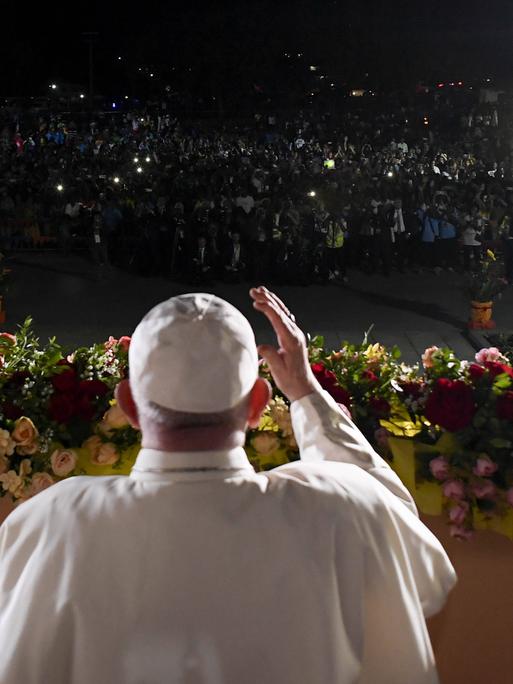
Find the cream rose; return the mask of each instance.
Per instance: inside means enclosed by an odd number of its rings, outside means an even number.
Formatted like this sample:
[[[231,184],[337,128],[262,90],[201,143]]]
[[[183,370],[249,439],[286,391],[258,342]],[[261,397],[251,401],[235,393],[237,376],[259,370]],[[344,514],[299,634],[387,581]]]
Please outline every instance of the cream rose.
[[[29,445],[23,446],[17,446],[16,451],[21,455],[32,455],[36,453],[39,449],[39,444],[37,441]]]
[[[439,349],[436,345],[431,347],[427,348],[424,352],[421,357],[423,366],[427,369],[432,368],[434,364],[433,360],[433,356]]]
[[[9,463],[9,459],[5,456],[3,455],[1,456],[0,457],[0,474],[6,473],[8,471],[10,462]]]
[[[281,401],[274,400],[271,404],[270,412],[273,420],[278,426],[285,438],[293,434],[293,431],[290,413],[286,405]]]
[[[6,430],[1,429],[0,432],[0,455],[5,456],[10,456],[14,453],[15,444],[11,437],[10,433]]]
[[[78,458],[76,453],[73,449],[62,450],[56,449],[51,455],[50,460],[53,473],[59,477],[64,477],[70,474],[75,469]]]
[[[105,434],[107,434],[112,430],[128,426],[129,422],[127,417],[118,404],[115,404],[110,407],[108,411],[104,414],[103,419],[98,428]]]
[[[4,491],[9,492],[14,498],[18,498],[22,495],[24,487],[22,478],[13,470],[9,470],[8,472],[0,475],[0,482]]]
[[[103,443],[99,436],[93,435],[83,442],[82,447],[88,450],[90,454],[92,462],[97,457],[99,450]]]
[[[28,417],[23,416],[15,421],[15,426],[11,436],[17,446],[21,446],[24,447],[33,445],[36,441],[39,434],[37,429],[33,423]]]
[[[32,475],[31,484],[27,492],[30,497],[35,495],[39,493],[54,484],[55,480],[51,476],[51,475],[45,472],[37,472]]]
[[[274,432],[266,431],[267,432],[262,432],[254,436],[251,441],[251,444],[257,453],[261,455],[266,455],[270,454],[278,449],[280,445],[280,440]]]
[[[112,465],[116,463],[119,459],[119,454],[114,444],[110,442],[101,445],[97,453],[91,460],[94,464],[99,465]]]
[[[23,459],[20,464],[19,471],[19,476],[23,478],[30,474],[32,471],[32,464],[30,460],[31,459]]]

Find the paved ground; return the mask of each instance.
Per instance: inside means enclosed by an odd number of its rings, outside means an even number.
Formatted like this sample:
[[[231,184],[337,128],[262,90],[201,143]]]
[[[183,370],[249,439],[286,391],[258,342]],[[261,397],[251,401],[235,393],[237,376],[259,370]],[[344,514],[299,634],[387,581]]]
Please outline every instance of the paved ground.
[[[407,362],[415,362],[425,347],[433,344],[451,346],[462,358],[472,358],[474,351],[465,335],[468,303],[461,289],[461,276],[455,273],[395,274],[388,278],[353,271],[349,273],[349,282],[343,286],[277,287],[279,294],[296,314],[297,319],[307,332],[324,335],[328,346],[338,348],[342,340],[359,341],[372,325],[372,339],[389,345],[398,343]],[[11,257],[12,277],[7,299],[7,330],[11,330],[29,314],[33,317],[36,330],[43,339],[55,334],[60,342],[71,347],[105,339],[110,335],[130,334],[142,315],[153,305],[169,296],[199,288],[171,282],[163,278],[139,277],[114,269],[102,275],[85,257],[73,256],[66,257],[53,253],[23,253]],[[250,283],[239,285],[220,284],[209,289],[238,306],[251,320],[259,342],[271,341],[269,326],[251,308],[247,294]],[[513,290],[511,286],[494,306],[494,318],[501,329],[513,329]]]

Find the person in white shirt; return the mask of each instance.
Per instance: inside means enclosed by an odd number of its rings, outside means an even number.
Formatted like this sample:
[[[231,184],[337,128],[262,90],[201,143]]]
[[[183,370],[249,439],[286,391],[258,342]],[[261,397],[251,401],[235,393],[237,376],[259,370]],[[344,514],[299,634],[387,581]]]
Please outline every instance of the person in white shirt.
[[[142,448],[130,477],[72,478],[53,486],[18,508],[0,528],[0,681],[10,684],[172,684],[434,684],[438,677],[424,619],[441,609],[456,577],[442,546],[420,521],[410,494],[343,411],[318,385],[309,366],[305,337],[284,304],[263,287],[250,290],[254,308],[269,318],[279,344],[258,347],[282,393],[291,401],[292,422],[302,459],[268,472],[254,472],[243,450],[247,427],[256,427],[270,396],[269,384],[258,376],[258,352],[249,322],[237,309],[213,295],[198,293],[178,296],[156,306],[144,317],[134,333],[130,349],[130,380],[119,385],[116,398],[134,425],[142,429]]]

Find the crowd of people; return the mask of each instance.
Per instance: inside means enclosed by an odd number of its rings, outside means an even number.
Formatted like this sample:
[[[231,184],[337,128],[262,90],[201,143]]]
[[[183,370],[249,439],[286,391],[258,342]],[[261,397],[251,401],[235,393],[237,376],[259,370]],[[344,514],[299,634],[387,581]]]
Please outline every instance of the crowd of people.
[[[124,268],[143,275],[160,275],[190,283],[233,282],[247,280],[296,285],[346,283],[350,268],[388,275],[395,269],[474,269],[484,248],[491,247],[504,259],[507,280],[513,281],[513,136],[497,105],[456,106],[448,100],[432,100],[429,105],[352,107],[336,112],[257,113],[250,121],[186,122],[163,110],[96,115],[81,125],[62,115],[5,116],[0,139],[0,240],[5,251],[27,248],[87,249],[99,264]]]

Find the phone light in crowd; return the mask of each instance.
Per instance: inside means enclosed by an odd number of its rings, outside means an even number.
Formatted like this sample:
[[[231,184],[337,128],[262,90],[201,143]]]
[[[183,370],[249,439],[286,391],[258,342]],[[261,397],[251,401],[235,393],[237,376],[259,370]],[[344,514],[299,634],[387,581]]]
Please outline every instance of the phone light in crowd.
[[[314,197],[316,196],[316,192],[313,190],[309,192],[308,191],[308,196],[310,197]]]
[[[121,179],[117,176],[116,175],[113,179],[113,181],[115,184],[119,184],[120,180]]]
[[[423,124],[426,126],[430,125],[429,124],[429,120],[427,116],[425,116],[423,120]]]
[[[128,100],[130,98],[128,97],[130,96],[126,95],[124,97],[125,100]]]
[[[151,159],[148,155],[145,159],[145,160],[148,164],[151,160]]]
[[[144,123],[144,118],[140,118],[140,122],[143,123]]]
[[[57,85],[54,83],[49,85],[50,89],[55,90],[57,89]]]
[[[388,171],[387,176],[387,177],[392,178],[394,174],[393,173],[392,171]]]
[[[139,163],[139,159],[138,157],[134,157],[134,160],[133,160],[135,164],[138,164]]]
[[[79,96],[80,99],[84,99],[85,97],[85,96],[82,92]]]
[[[154,73],[150,73],[150,77],[154,78],[152,77],[154,77]]]
[[[112,108],[115,109],[117,105],[116,104],[114,101],[112,104]]]
[[[437,86],[438,88],[442,88],[446,85],[443,83],[438,83]]]
[[[143,171],[142,167],[140,166],[138,166],[136,170],[138,174],[139,173],[142,173]]]
[[[119,56],[117,57],[118,61],[121,61],[123,59],[121,58],[123,57]]]
[[[58,192],[62,192],[64,189],[63,185],[62,184],[58,184],[56,187],[56,188]]]

